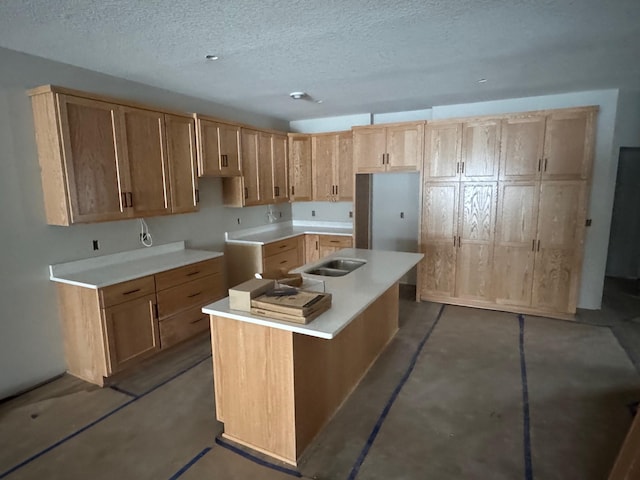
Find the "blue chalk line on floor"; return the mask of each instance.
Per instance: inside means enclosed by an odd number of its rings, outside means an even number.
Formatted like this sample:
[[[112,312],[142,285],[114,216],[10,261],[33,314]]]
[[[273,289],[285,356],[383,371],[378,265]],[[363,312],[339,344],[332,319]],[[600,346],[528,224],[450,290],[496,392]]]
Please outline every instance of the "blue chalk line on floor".
[[[359,471],[385,420],[398,395],[410,376],[414,369],[418,358],[424,346],[430,337],[441,317],[446,306],[443,303],[435,320],[419,344],[414,354],[408,367],[400,381],[392,393],[370,434],[366,443],[356,461],[349,475],[348,480],[354,480],[359,472]]]
[[[523,425],[524,441],[523,440],[524,450],[525,476],[525,480],[533,480],[533,472],[531,450],[530,425],[530,415],[528,389],[526,363],[524,347],[524,332],[525,334],[524,315],[518,315],[519,327],[519,341],[520,359],[522,386]]]
[[[269,462],[251,454],[236,447],[224,441],[218,437],[215,438],[215,443],[226,449],[227,449],[259,465],[284,473],[298,478],[302,478],[302,474],[298,471]]]
[[[169,480],[174,480],[178,479],[182,475],[212,449],[212,447],[206,447],[194,457],[185,465],[173,475],[171,476]]]
[[[48,447],[26,459],[8,470],[4,472],[0,473],[0,479],[2,479],[63,444],[118,412],[124,408],[139,400],[199,365],[205,361],[211,358],[211,353],[204,358],[198,361],[194,364],[184,369],[157,385],[119,406],[76,431],[66,436]],[[130,393],[128,395],[134,395]]]

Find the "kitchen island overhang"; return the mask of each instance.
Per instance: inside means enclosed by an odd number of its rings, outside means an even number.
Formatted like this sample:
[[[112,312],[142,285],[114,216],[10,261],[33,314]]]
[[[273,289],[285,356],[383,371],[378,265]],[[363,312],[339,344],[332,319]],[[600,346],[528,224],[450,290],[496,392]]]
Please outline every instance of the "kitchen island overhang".
[[[285,322],[230,309],[227,298],[206,306],[201,311],[210,315],[216,409],[217,419],[225,424],[223,436],[235,442],[295,465],[306,448],[347,398],[398,330],[398,281],[422,259],[423,254],[352,249],[344,249],[318,262],[298,268],[293,272],[304,272],[332,258],[347,258],[365,260],[365,265],[342,277],[323,277],[326,291],[332,294],[332,307],[307,325]]]

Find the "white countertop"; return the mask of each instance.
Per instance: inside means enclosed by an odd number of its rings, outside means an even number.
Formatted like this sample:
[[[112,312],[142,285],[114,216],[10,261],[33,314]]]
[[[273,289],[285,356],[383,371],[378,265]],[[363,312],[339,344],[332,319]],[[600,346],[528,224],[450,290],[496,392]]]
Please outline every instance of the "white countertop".
[[[263,245],[275,241],[281,240],[303,234],[325,234],[351,236],[353,233],[353,227],[351,223],[337,222],[309,222],[294,221],[290,222],[277,223],[266,226],[232,232],[226,232],[225,238],[228,243]]]
[[[222,256],[222,252],[186,249],[183,241],[153,247],[107,255],[49,266],[51,280],[58,282],[94,289],[100,288],[198,262]]]
[[[332,258],[351,258],[365,260],[366,264],[342,277],[326,277],[303,273],[303,277],[325,280],[325,291],[332,294],[332,305],[330,309],[306,325],[292,323],[250,314],[251,313],[230,309],[228,297],[206,306],[202,309],[204,313],[327,339],[333,338],[372,303],[412,268],[423,258],[423,254],[359,249],[343,249],[317,262],[311,263],[293,270],[293,272],[303,272]]]

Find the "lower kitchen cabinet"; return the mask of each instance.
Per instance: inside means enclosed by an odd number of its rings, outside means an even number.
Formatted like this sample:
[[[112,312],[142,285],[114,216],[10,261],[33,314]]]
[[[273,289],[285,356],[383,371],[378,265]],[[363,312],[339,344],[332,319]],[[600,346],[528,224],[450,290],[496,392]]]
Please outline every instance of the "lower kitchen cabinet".
[[[105,385],[110,377],[123,371],[144,359],[208,329],[208,324],[200,312],[203,306],[225,296],[226,288],[223,256],[97,289],[81,287],[64,283],[57,284],[63,328],[68,373],[100,386]]]
[[[351,248],[353,245],[353,236],[322,234],[305,234],[305,263],[308,263],[316,261],[344,248]]]

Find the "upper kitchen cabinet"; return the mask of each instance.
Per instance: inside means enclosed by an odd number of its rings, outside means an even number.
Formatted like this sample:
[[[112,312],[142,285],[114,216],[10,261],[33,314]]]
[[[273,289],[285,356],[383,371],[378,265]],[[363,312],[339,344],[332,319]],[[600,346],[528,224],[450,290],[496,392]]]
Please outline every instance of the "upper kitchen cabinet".
[[[289,192],[291,201],[309,201],[313,200],[312,179],[311,143],[311,136],[306,134],[290,134],[288,136],[288,157],[289,183],[290,187]]]
[[[241,128],[242,177],[223,178],[223,201],[226,206],[239,207],[279,203],[288,201],[287,190],[287,138],[284,134]]]
[[[193,117],[165,114],[165,124],[167,140],[167,158],[169,169],[169,183],[171,187],[171,207],[172,213],[186,213],[198,211],[199,193],[197,179],[197,166],[195,134],[195,123]]]
[[[424,122],[410,122],[412,123],[392,124],[377,126],[353,127],[353,155],[356,173],[374,173],[396,171],[418,171],[422,163],[423,151]]]
[[[553,180],[584,180],[590,177],[593,154],[593,148],[595,132],[595,118],[598,108],[592,107],[565,109],[548,113],[543,112],[518,116],[510,116],[502,121],[501,160],[500,180],[534,180],[538,179]]]
[[[198,147],[198,176],[212,176],[216,177],[241,176],[240,153],[240,127],[235,125],[223,123],[196,114],[197,141]]]
[[[353,201],[353,186],[354,182],[352,140],[352,135],[350,131],[311,135],[312,152],[313,199],[317,201]]]
[[[47,221],[49,224],[66,225],[193,211],[197,210],[197,187],[194,177],[194,127],[192,118],[127,105],[117,101],[58,87],[43,86],[29,92],[32,102]]]
[[[424,176],[429,181],[494,181],[498,179],[500,141],[500,121],[493,119],[481,119],[481,120],[462,122],[440,122],[428,123],[426,130],[425,141]]]

